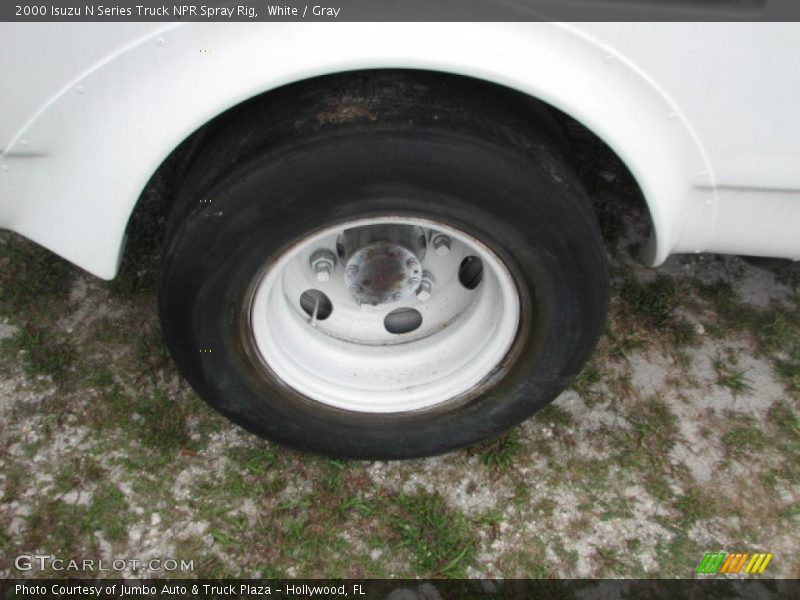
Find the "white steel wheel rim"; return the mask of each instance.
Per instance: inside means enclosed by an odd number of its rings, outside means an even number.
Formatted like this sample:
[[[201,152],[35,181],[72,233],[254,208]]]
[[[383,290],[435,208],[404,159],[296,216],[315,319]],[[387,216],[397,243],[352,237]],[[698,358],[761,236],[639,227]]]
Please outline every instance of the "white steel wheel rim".
[[[514,342],[520,321],[520,299],[512,277],[500,258],[479,240],[453,227],[424,219],[401,217],[385,217],[354,220],[311,234],[288,249],[261,273],[251,296],[249,327],[252,340],[260,359],[282,383],[316,402],[343,410],[370,413],[395,413],[424,410],[463,396],[486,379],[503,360]],[[339,255],[327,281],[320,281],[310,263],[321,247],[336,252],[336,243],[343,231],[358,227],[386,225],[420,226],[429,236],[435,233],[449,236],[450,252],[443,257],[428,243],[420,268],[434,281],[430,298],[415,295],[376,306],[359,304],[344,279],[345,264]],[[402,308],[404,316],[418,310],[422,323],[413,331],[397,333],[387,332],[387,313]],[[477,257],[482,264],[482,276],[476,288],[468,289],[459,278],[459,267],[467,257]],[[318,318],[326,312],[323,303],[315,303],[312,315],[301,305],[300,298],[307,290],[319,290],[329,298],[333,310],[323,319]]]

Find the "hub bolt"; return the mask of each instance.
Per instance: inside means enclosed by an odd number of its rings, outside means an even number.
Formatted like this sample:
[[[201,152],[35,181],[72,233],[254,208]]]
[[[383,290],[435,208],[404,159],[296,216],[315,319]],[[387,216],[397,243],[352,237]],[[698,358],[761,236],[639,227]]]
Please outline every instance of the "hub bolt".
[[[450,251],[451,244],[451,240],[449,236],[442,234],[436,234],[432,237],[431,242],[436,252],[440,256],[445,256],[449,255]]]
[[[331,274],[335,267],[336,263],[336,256],[331,252],[321,248],[313,253],[310,260],[310,265],[316,276],[317,281],[321,282],[325,282],[329,281]]]

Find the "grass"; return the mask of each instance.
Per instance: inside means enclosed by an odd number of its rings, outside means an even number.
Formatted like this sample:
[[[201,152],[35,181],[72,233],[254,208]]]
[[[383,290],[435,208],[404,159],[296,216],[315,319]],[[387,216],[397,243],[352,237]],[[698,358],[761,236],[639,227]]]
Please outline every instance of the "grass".
[[[791,485],[800,485],[800,409],[797,404],[784,400],[773,405],[768,414],[768,423],[771,428],[767,439],[770,450],[783,459],[778,465],[770,469],[766,475],[770,480],[769,485],[773,487],[776,481],[781,480]]]
[[[752,425],[742,425],[734,428],[723,435],[721,439],[723,443],[731,453],[737,454],[751,450],[762,450],[766,445],[766,440],[765,435],[760,428]]]
[[[466,567],[474,561],[476,542],[463,515],[448,508],[440,496],[421,493],[413,495],[400,494],[387,505],[387,519],[397,539],[397,546],[409,555],[414,571],[423,577],[438,576],[463,577],[466,575]]]
[[[687,528],[692,524],[700,520],[709,519],[718,514],[720,507],[715,495],[709,493],[704,491],[697,485],[690,485],[688,490],[675,500],[674,507],[681,516],[683,527]]]
[[[80,556],[84,554],[87,543],[90,548],[95,545],[97,531],[106,539],[113,542],[120,542],[127,539],[127,526],[132,516],[127,511],[128,505],[122,492],[111,484],[99,484],[90,490],[84,490],[84,494],[92,494],[88,505],[66,503],[61,496],[54,496],[43,500],[27,520],[27,529],[32,547],[45,547],[54,554]]]
[[[34,323],[37,317],[61,313],[69,296],[70,286],[78,270],[67,262],[57,257],[49,251],[14,234],[5,234],[5,242],[2,246],[2,265],[0,269],[0,314],[28,321]]]
[[[789,358],[783,359],[779,358],[775,360],[775,369],[777,373],[784,381],[789,388],[794,392],[800,392],[800,346],[794,346],[787,354]]]
[[[498,471],[504,471],[509,469],[521,456],[524,451],[524,447],[521,437],[521,431],[519,427],[515,427],[504,434],[494,439],[482,443],[471,449],[471,452],[478,455],[483,463],[487,466]]]
[[[662,576],[689,578],[704,555],[704,547],[692,539],[689,534],[689,530],[686,523],[671,524],[665,521],[664,525],[671,533],[671,537],[667,540],[658,544],[656,550],[656,557],[659,562],[666,561],[662,572]]]
[[[595,361],[591,360],[582,370],[576,378],[571,386],[574,391],[579,394],[585,403],[590,406],[596,402],[602,401],[603,397],[603,393],[596,389],[596,386],[602,382],[604,378],[604,373],[597,365]]]
[[[76,489],[82,489],[87,488],[103,479],[104,471],[97,461],[91,457],[73,457],[71,461],[68,461],[64,464],[59,465],[59,469],[55,476],[55,491],[59,494],[65,494]]]
[[[729,282],[720,282],[710,285],[698,284],[699,291],[712,305],[718,316],[718,322],[708,329],[718,337],[726,336],[732,332],[749,334],[755,340],[758,353],[771,359],[776,373],[792,393],[800,392],[800,316],[797,310],[793,310],[781,304],[774,303],[766,310],[761,310],[738,300]],[[740,392],[749,391],[740,374],[734,374],[734,379],[729,381],[724,376],[722,385],[727,386],[729,382],[735,387],[744,385]]]
[[[546,558],[544,545],[540,543],[524,549],[513,552],[507,558],[507,568],[511,578],[538,579],[549,579],[555,576],[553,568],[549,566]]]
[[[623,569],[626,559],[617,550],[598,547],[595,552],[595,560],[601,572],[611,574],[618,573]]]
[[[676,418],[665,403],[657,400],[649,400],[636,407],[625,417],[632,427],[633,431],[629,436],[638,448],[646,448],[651,455],[658,456],[666,454],[672,447],[676,441],[677,433]]]
[[[800,417],[796,411],[792,409],[788,402],[785,401],[775,404],[768,413],[769,421],[779,430],[780,438],[785,440],[800,453]]]
[[[716,385],[731,390],[734,395],[747,394],[751,393],[755,391],[747,377],[747,369],[740,369],[736,368],[736,361],[735,357],[731,357],[726,360],[719,354],[713,361],[713,366],[717,374]]]
[[[612,444],[615,449],[615,459],[618,465],[627,471],[637,473],[636,477],[647,492],[660,501],[669,502],[674,495],[669,483],[675,479],[675,470],[669,459],[669,454],[675,445],[682,441],[677,424],[677,419],[664,402],[656,399],[649,399],[630,409],[624,417],[630,427],[614,432]]]
[[[0,351],[6,356],[9,361],[20,362],[23,366],[25,372],[32,377],[43,377],[48,378],[58,384],[68,384],[70,379],[70,368],[74,365],[76,352],[70,342],[54,334],[51,330],[32,324],[25,324],[15,336],[0,343]]]
[[[619,295],[621,301],[620,314],[621,318],[630,320],[649,331],[654,331],[667,338],[667,344],[679,350],[694,344],[697,338],[696,328],[677,312],[683,305],[688,292],[685,286],[665,276],[658,276],[651,281],[642,283],[632,278],[625,280],[621,287]]]
[[[620,295],[624,308],[623,313],[631,316],[640,318],[656,327],[667,325],[672,318],[674,312],[679,305],[680,294],[677,283],[665,277],[658,277],[647,283],[641,283],[629,278],[622,286]]]

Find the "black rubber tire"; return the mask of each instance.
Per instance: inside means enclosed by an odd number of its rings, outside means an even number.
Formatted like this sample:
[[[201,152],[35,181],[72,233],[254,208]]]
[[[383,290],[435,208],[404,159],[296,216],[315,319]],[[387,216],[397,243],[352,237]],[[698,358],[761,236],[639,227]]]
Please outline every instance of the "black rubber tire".
[[[604,325],[608,299],[608,278],[605,254],[592,208],[578,180],[564,160],[558,137],[547,131],[546,115],[530,101],[511,92],[467,80],[415,73],[391,76],[363,74],[287,90],[242,107],[219,125],[184,182],[173,217],[163,262],[159,306],[166,341],[179,368],[200,396],[228,418],[258,435],[301,449],[338,457],[394,459],[433,455],[466,446],[500,434],[552,401],[576,375],[592,351]],[[246,333],[246,309],[255,275],[287,248],[311,232],[347,220],[390,214],[420,216],[455,226],[488,245],[503,260],[516,281],[522,305],[521,327],[505,360],[477,389],[447,404],[427,410],[388,415],[347,412],[307,399],[278,380],[259,360]],[[333,102],[344,106],[330,113]]]

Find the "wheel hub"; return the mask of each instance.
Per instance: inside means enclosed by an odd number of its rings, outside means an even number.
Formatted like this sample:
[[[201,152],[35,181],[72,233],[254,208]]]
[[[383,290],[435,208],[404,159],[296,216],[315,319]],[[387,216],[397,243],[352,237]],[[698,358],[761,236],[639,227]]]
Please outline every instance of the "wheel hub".
[[[388,242],[375,242],[367,245],[355,251],[347,262],[345,269],[345,282],[357,303],[376,305],[400,301],[414,294],[420,284],[422,272],[420,261],[414,253],[401,244]]]

